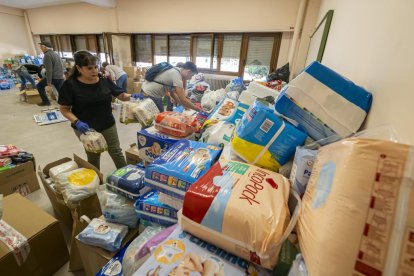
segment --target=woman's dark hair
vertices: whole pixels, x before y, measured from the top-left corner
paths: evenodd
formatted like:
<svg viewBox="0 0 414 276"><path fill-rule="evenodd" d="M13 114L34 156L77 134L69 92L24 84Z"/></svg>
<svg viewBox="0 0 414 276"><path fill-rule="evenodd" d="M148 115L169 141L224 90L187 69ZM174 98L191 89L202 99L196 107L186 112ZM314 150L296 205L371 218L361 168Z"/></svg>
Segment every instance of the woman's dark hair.
<svg viewBox="0 0 414 276"><path fill-rule="evenodd" d="M96 65L98 61L99 60L97 56L92 55L90 52L82 50L83 51L78 51L74 54L74 58L75 64L72 69L69 75L69 77L76 77L80 76L80 73L77 68L76 65L80 67L94 65Z"/></svg>

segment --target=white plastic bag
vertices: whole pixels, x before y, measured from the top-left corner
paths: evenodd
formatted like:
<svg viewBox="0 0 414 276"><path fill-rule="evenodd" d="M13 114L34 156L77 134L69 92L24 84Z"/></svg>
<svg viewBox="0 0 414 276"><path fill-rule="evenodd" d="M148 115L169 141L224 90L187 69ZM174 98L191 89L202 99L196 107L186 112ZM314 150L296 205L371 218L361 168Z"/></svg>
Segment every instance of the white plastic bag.
<svg viewBox="0 0 414 276"><path fill-rule="evenodd" d="M100 182L99 178L96 172L90 169L81 168L70 172L62 173L57 176L56 187L59 192L62 193L65 203L75 203L92 195L96 193L98 187Z"/></svg>
<svg viewBox="0 0 414 276"><path fill-rule="evenodd" d="M119 119L121 123L126 124L131 123L135 123L139 121L135 118L133 110L136 108L139 103L138 101L130 101L128 102L121 102L121 109Z"/></svg>
<svg viewBox="0 0 414 276"><path fill-rule="evenodd" d="M226 95L227 93L225 89L218 89L220 90L210 91L206 91L201 100L201 104L203 108L204 109L208 111L212 110Z"/></svg>
<svg viewBox="0 0 414 276"><path fill-rule="evenodd" d="M109 191L103 190L98 193L99 200L101 205L102 213L106 221L121 224L126 225L130 228L136 228L138 224L138 217L136 216L135 209L132 202L128 201L125 197Z"/></svg>
<svg viewBox="0 0 414 276"><path fill-rule="evenodd" d="M156 115L160 112L155 103L149 98L148 98L139 102L134 106L132 111L134 118L138 121L144 126L150 126L153 122Z"/></svg>
<svg viewBox="0 0 414 276"><path fill-rule="evenodd" d="M73 161L69 161L69 162L64 163L51 168L49 171L49 175L55 182L57 177L60 173L63 173L68 172L73 170L78 169L78 167L77 163Z"/></svg>
<svg viewBox="0 0 414 276"><path fill-rule="evenodd" d="M107 150L108 146L104 137L102 134L92 129L89 130L89 131L84 134L81 134L80 139L86 151L94 153L101 153Z"/></svg>

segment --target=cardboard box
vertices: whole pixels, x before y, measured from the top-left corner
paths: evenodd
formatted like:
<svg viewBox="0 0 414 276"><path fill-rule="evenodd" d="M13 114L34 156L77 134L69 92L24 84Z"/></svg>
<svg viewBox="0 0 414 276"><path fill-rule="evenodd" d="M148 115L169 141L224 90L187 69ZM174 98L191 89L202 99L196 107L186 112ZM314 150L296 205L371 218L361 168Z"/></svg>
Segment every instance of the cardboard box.
<svg viewBox="0 0 414 276"><path fill-rule="evenodd" d="M132 78L128 78L127 81L127 92L131 94L132 92L133 94L134 88L134 84L135 80Z"/></svg>
<svg viewBox="0 0 414 276"><path fill-rule="evenodd" d="M14 194L5 197L3 201L3 220L27 238L30 248L30 252L25 262L19 267L11 250L0 241L0 275L40 275L51 275L67 262L69 258L67 247L62 234L60 226L58 221L25 198L18 194Z"/></svg>
<svg viewBox="0 0 414 276"><path fill-rule="evenodd" d="M138 93L142 91L141 90L143 82L140 81L138 82L135 81L133 84L133 91L134 93Z"/></svg>
<svg viewBox="0 0 414 276"><path fill-rule="evenodd" d="M34 168L34 164L31 160L30 162L23 163L6 171L0 172L0 194L8 195L17 192L24 196L39 189L40 188L39 184Z"/></svg>
<svg viewBox="0 0 414 276"><path fill-rule="evenodd" d="M43 170L39 168L38 173L41 179L42 184L51 202L54 211L59 220L63 222L67 226L72 229L72 235L70 261L70 271L74 271L81 270L83 267L74 237L82 231L88 224L80 220L81 216L85 215L90 218L100 217L102 213L97 195L94 195L81 201L75 206L67 206L64 201L62 194L53 189L48 183L47 180L50 168L72 160L71 158L66 157L53 162L46 165ZM96 171L100 179L101 185L103 182L103 176L101 172L89 163L76 155L75 154L73 160L77 163L80 168L87 168Z"/></svg>
<svg viewBox="0 0 414 276"><path fill-rule="evenodd" d="M26 102L30 104L35 104L43 102L40 96L40 95L37 90L26 90L25 92L25 96Z"/></svg>
<svg viewBox="0 0 414 276"><path fill-rule="evenodd" d="M85 271L85 275L94 275L119 251L110 252L101 248L94 246L84 244L77 239L76 240L77 246L78 246L83 265ZM130 229L128 233L124 239L120 248L121 248L127 243L135 238L138 234L138 228L136 229Z"/></svg>
<svg viewBox="0 0 414 276"><path fill-rule="evenodd" d="M131 164L134 165L138 164L142 162L142 160L139 156L137 147L136 143L132 143L134 144L131 144L129 149L125 151L126 159L127 164Z"/></svg>
<svg viewBox="0 0 414 276"><path fill-rule="evenodd" d="M129 78L133 78L131 79L135 78L137 70L137 67L133 66L124 66L123 68L123 72L124 71L127 73L128 77Z"/></svg>

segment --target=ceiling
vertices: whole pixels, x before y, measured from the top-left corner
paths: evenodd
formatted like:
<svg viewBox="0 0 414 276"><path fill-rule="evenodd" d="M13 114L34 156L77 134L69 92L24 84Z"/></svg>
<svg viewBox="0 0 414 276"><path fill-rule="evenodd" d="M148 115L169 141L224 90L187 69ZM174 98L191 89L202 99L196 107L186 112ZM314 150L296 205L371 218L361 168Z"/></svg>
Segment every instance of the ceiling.
<svg viewBox="0 0 414 276"><path fill-rule="evenodd" d="M42 7L49 6L60 5L74 3L78 3L83 2L92 4L98 6L110 8L116 6L116 0L0 0L0 5L16 8L23 9L29 9Z"/></svg>

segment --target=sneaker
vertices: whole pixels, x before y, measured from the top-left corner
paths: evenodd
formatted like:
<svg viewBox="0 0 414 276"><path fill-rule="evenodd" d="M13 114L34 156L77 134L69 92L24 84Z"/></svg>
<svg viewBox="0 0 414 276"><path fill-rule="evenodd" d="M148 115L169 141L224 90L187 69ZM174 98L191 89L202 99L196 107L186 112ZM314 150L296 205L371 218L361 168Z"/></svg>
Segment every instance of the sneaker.
<svg viewBox="0 0 414 276"><path fill-rule="evenodd" d="M36 105L41 106L49 106L52 104L48 103L45 103L43 102Z"/></svg>

